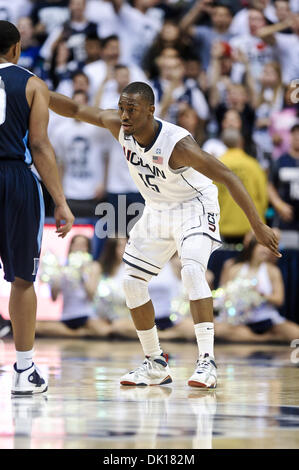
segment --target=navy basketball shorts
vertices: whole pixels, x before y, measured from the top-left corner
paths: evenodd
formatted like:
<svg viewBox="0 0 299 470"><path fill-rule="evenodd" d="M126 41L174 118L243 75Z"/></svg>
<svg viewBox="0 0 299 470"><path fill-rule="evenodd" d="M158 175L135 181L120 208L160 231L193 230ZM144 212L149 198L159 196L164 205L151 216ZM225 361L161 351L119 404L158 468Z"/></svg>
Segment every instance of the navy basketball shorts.
<svg viewBox="0 0 299 470"><path fill-rule="evenodd" d="M24 162L16 160L0 160L0 256L4 271L4 277L6 281L13 282L16 277L20 278L29 282L34 282L36 277L39 261L44 221L44 202L41 188L37 178L26 165Z"/></svg>

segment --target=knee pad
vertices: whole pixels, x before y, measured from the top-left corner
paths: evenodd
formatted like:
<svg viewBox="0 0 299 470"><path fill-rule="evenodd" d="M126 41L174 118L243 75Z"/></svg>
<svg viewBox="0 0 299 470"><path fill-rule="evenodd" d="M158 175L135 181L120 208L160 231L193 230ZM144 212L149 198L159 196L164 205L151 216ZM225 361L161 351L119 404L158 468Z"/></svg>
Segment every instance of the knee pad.
<svg viewBox="0 0 299 470"><path fill-rule="evenodd" d="M126 304L129 309L133 309L143 305L149 301L150 299L148 288L148 281L146 280L138 279L129 274L125 274L123 281L123 289L125 294L126 300Z"/></svg>
<svg viewBox="0 0 299 470"><path fill-rule="evenodd" d="M190 260L184 260L182 263L183 265L181 273L183 285L189 296L189 300L197 300L210 297L212 296L210 288L208 284L205 276L206 268L200 263L196 261Z"/></svg>

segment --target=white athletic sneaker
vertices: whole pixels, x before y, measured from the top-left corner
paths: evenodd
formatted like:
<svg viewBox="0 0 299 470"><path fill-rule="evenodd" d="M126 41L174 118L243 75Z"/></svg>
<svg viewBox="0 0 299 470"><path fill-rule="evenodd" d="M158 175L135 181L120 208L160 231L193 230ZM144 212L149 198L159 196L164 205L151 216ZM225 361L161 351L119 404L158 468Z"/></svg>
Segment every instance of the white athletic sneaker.
<svg viewBox="0 0 299 470"><path fill-rule="evenodd" d="M41 372L33 362L31 367L27 369L20 371L16 368L16 362L14 366L12 389L11 391L12 395L31 395L46 392L48 387L47 381L43 378Z"/></svg>
<svg viewBox="0 0 299 470"><path fill-rule="evenodd" d="M207 352L204 356L197 361L197 366L194 373L190 378L187 384L192 387L207 388L216 388L217 384L217 367L215 363L215 360L212 356L211 358Z"/></svg>
<svg viewBox="0 0 299 470"><path fill-rule="evenodd" d="M162 385L171 383L172 379L170 375L170 371L167 363L168 359L168 355L162 354L160 356L152 357L146 357L144 361L141 366L130 372L124 375L121 379L120 384L123 385L135 386L158 385Z"/></svg>

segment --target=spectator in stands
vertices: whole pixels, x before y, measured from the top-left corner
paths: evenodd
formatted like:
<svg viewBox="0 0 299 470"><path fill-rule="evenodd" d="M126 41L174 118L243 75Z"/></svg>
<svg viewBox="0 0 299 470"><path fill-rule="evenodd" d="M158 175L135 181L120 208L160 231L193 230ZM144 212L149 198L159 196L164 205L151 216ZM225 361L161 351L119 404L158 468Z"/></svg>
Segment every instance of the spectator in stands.
<svg viewBox="0 0 299 470"><path fill-rule="evenodd" d="M164 23L160 32L145 55L143 62L143 67L150 79L155 79L159 74L159 70L156 58L167 55L162 53L166 49L171 49L177 51L176 56L187 57L191 55L194 47L188 38L186 34L180 32L180 30L177 24L174 20L166 20Z"/></svg>
<svg viewBox="0 0 299 470"><path fill-rule="evenodd" d="M206 26L202 25L198 26L193 26L193 25L197 18L202 12L203 2L196 1L194 5L181 20L180 25L181 30L184 32L188 31L195 40L196 42L196 47L203 69L207 70L209 65L211 53L211 49L215 41L225 41L227 42L233 37L229 30L232 19L232 11L228 5L220 2L212 5L211 14L211 18L212 26Z"/></svg>
<svg viewBox="0 0 299 470"><path fill-rule="evenodd" d="M233 282L242 279L245 281L254 281L248 289L256 290L262 296L261 301L257 307L253 305L249 312L244 315L240 308L237 297L231 306L236 309L232 325L229 321L227 316L223 313L215 320L215 334L216 338L226 339L230 342L245 342L250 341L257 342L275 341L288 343L294 339L299 338L299 325L286 319L280 315L278 309L284 304L284 285L280 270L273 262L269 262L269 249L258 244L255 238L252 238L247 247L231 267L227 270L226 277L226 282ZM226 288L226 284L221 287Z"/></svg>
<svg viewBox="0 0 299 470"><path fill-rule="evenodd" d="M65 22L69 20L69 10L68 8L69 0L44 0L35 2L31 13L31 17L34 25L35 33L39 40L40 44L44 42L48 35L57 28L62 26Z"/></svg>
<svg viewBox="0 0 299 470"><path fill-rule="evenodd" d="M248 96L248 102L255 102L256 98L255 83L252 78L249 61L245 53L244 53L239 49L233 49L228 42L214 42L212 49L212 56L210 66L208 72L208 77L210 85L209 96L210 107L215 108L220 104L227 104L227 96L230 85L235 84L240 84L244 83ZM235 73L234 63L242 63L244 67L244 74Z"/></svg>
<svg viewBox="0 0 299 470"><path fill-rule="evenodd" d="M68 47L66 41L62 39L57 44L53 52L49 70L48 73L48 77L51 83L51 88L56 90L59 85L66 81L71 81L71 78L75 70L77 70L78 65L73 59L72 53Z"/></svg>
<svg viewBox="0 0 299 470"><path fill-rule="evenodd" d="M242 134L244 141L244 147L249 154L254 155L255 152L252 143L252 133L255 120L255 111L250 102L249 102L247 89L241 84L232 84L228 86L227 93L227 98L226 103L219 104L215 109L215 113L218 124L219 130L221 127L221 123L226 112L227 111L232 109L238 112L241 118L242 124Z"/></svg>
<svg viewBox="0 0 299 470"><path fill-rule="evenodd" d="M86 35L85 42L85 65L87 65L101 59L101 51L102 49L101 44L101 40L97 34L95 33L91 33Z"/></svg>
<svg viewBox="0 0 299 470"><path fill-rule="evenodd" d="M201 120L194 109L189 105L185 103L180 106L177 117L177 125L178 125L188 130L198 144L202 145L204 137L204 127L205 121Z"/></svg>
<svg viewBox="0 0 299 470"><path fill-rule="evenodd" d="M299 45L299 13L293 14L284 21L270 26L266 26L258 31L258 36L268 43L276 46L279 61L280 61L282 69L282 75L283 83L287 85L289 83L294 79L299 78L299 67L298 63ZM290 26L293 34L282 34L282 32Z"/></svg>
<svg viewBox="0 0 299 470"><path fill-rule="evenodd" d="M206 100L203 94L197 86L189 87L184 81L185 71L183 58L177 57L168 57L159 61L160 74L159 78L153 81L152 85L157 98L157 115L175 124L180 103L186 103L195 110L199 118L206 122L209 116L209 108Z"/></svg>
<svg viewBox="0 0 299 470"><path fill-rule="evenodd" d="M70 77L62 80L60 80L59 84L55 92L61 93L67 96L71 97L77 91L82 91L86 93L89 97L90 102L89 89L90 91L89 79L84 72L80 70L76 70L76 71L71 73Z"/></svg>
<svg viewBox="0 0 299 470"><path fill-rule="evenodd" d="M90 254L91 246L91 242L88 237L79 234L72 237L70 244L67 263L68 269L61 269L61 273L51 278L49 282L52 300L56 301L60 293L63 298L63 309L61 315L61 321L37 321L36 334L40 336L69 337L106 337L110 332L110 326L105 322L96 316L94 304L94 298L98 285L101 273L101 269L99 263L91 259L86 261L83 255ZM82 255L82 260L76 259L76 265L72 264L71 257L73 254Z"/></svg>
<svg viewBox="0 0 299 470"><path fill-rule="evenodd" d="M282 243L284 243L284 239L286 235L285 231L292 232L288 235L294 237L294 247L298 249L299 243L299 123L291 128L291 144L288 152L282 155L277 161L275 165L271 176L270 189L270 199L272 204L277 211L279 216L277 223L282 232Z"/></svg>
<svg viewBox="0 0 299 470"><path fill-rule="evenodd" d="M276 11L274 6L270 0L250 0L244 3L246 6L236 13L232 21L230 29L231 33L235 35L239 35L241 31L243 35L244 34L250 34L250 27L249 12L252 8L260 12L265 18L268 23L273 23L277 21Z"/></svg>
<svg viewBox="0 0 299 470"><path fill-rule="evenodd" d="M33 6L31 0L16 0L12 1L4 0L0 0L0 20L8 21L14 24L17 24L18 20L22 17L26 16L30 16L31 11Z"/></svg>
<svg viewBox="0 0 299 470"><path fill-rule="evenodd" d="M299 123L299 104L298 83L293 82L286 88L284 96L284 105L282 110L272 112L270 119L269 133L270 133L273 143L272 160L275 161L283 154L289 151L291 139L291 129L295 124Z"/></svg>
<svg viewBox="0 0 299 470"><path fill-rule="evenodd" d="M246 154L243 149L242 135L234 129L226 129L222 135L223 142L228 148L227 152L219 159L228 167L240 178L251 197L262 220L266 220L264 216L268 203L266 177L265 173L255 159ZM243 215L227 190L222 184L217 184L219 192L219 202L221 211L220 232L223 240L228 243L241 243L245 234L251 230L247 220Z"/></svg>
<svg viewBox="0 0 299 470"><path fill-rule="evenodd" d="M266 63L271 62L276 60L276 50L269 44L268 44L261 39L260 32L266 24L265 18L262 12L253 8L248 9L249 29L249 34L245 34L240 29L238 35L231 39L230 44L233 49L240 49L248 57L251 73L255 79L258 79L261 74L263 67ZM241 63L240 69L244 68Z"/></svg>
<svg viewBox="0 0 299 470"><path fill-rule="evenodd" d="M34 36L34 31L32 21L30 17L21 17L18 21L17 26L21 36L21 54L19 60L17 64L35 73L39 71L37 67L39 62L39 53L40 47L37 42Z"/></svg>
<svg viewBox="0 0 299 470"><path fill-rule="evenodd" d="M98 27L96 23L88 21L85 14L86 4L86 0L69 0L69 11L70 19L61 26L54 29L49 35L42 47L40 53L44 59L49 60L53 50L58 42L62 39L66 41L68 47L72 52L74 60L77 62L78 66L82 66L85 62L86 58L85 43L85 38L89 35L96 35Z"/></svg>
<svg viewBox="0 0 299 470"><path fill-rule="evenodd" d="M80 217L94 218L96 205L103 200L104 194L105 159L107 151L105 139L106 133L99 129L77 120L70 120L60 124L58 128L53 133L51 137L52 144L55 150L62 178L64 191L69 204L75 216ZM82 104L88 104L88 95L81 91L77 91L73 98L78 102Z"/></svg>
<svg viewBox="0 0 299 470"><path fill-rule="evenodd" d="M264 168L268 168L271 164L273 148L273 142L269 131L269 127L271 123L271 117L274 111L282 111L284 100L284 88L282 84L280 66L278 62L271 62L265 65L259 81L261 88L260 92L257 96L255 106L256 119L253 134L253 139L256 145L257 153L257 157L259 161Z"/></svg>
<svg viewBox="0 0 299 470"><path fill-rule="evenodd" d="M221 125L221 133L227 129L234 129L241 133L242 131L242 120L240 114L237 110L233 109L228 109L225 113L222 120ZM203 146L203 150L209 153L211 153L214 157L218 158L222 156L226 152L227 148L222 139L220 134L220 138L212 137L204 142ZM245 141L244 143L244 149L246 152Z"/></svg>
<svg viewBox="0 0 299 470"><path fill-rule="evenodd" d="M111 35L102 40L102 46L101 59L86 65L83 70L90 80L90 96L94 99L96 93L107 76L107 70L112 68L119 63L120 57L120 42L118 36L114 35ZM146 77L142 69L135 65L130 65L129 68L131 81L147 81ZM124 65L128 65L125 62Z"/></svg>

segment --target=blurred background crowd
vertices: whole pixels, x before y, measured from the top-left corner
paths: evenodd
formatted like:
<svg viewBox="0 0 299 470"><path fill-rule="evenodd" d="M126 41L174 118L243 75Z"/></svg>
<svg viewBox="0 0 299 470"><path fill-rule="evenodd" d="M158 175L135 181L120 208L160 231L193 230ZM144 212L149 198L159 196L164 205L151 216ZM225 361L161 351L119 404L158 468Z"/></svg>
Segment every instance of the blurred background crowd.
<svg viewBox="0 0 299 470"><path fill-rule="evenodd" d="M267 295L277 288L281 297L267 300L278 311L285 302L284 289L288 289L287 297L292 299L284 313L293 321L299 323L295 282L299 281L299 83L299 0L12 0L0 0L0 19L12 21L20 29L22 44L22 52L19 64L35 73L46 82L49 88L73 98L79 102L106 108L116 108L121 90L131 81L145 81L152 86L156 99L156 116L186 128L203 148L233 170L242 180L264 221L279 231L282 248L293 253L284 257L283 278L272 260L267 259L268 254L260 253L261 262L254 261L256 279L259 264L271 266L264 272ZM50 113L49 136L55 150L67 199L75 216L95 221L95 208L99 202L108 202L117 209L120 195L126 195L125 210L130 203L143 201L130 177L120 144L105 130L74 120L65 119ZM221 214L220 229L225 248L234 249L245 246L250 227L245 216L222 185L218 185ZM109 250L108 241L94 238L90 251L94 260L103 259ZM93 324L93 334L100 328L108 334L112 319L104 319L106 327ZM211 286L218 287L221 273L211 271ZM47 217L53 214L52 203L45 189ZM103 263L95 276L108 276ZM296 281L289 265L296 259ZM60 288L56 284L51 290L54 298ZM239 276L232 266L223 266ZM95 287L87 295L95 297Z"/></svg>

